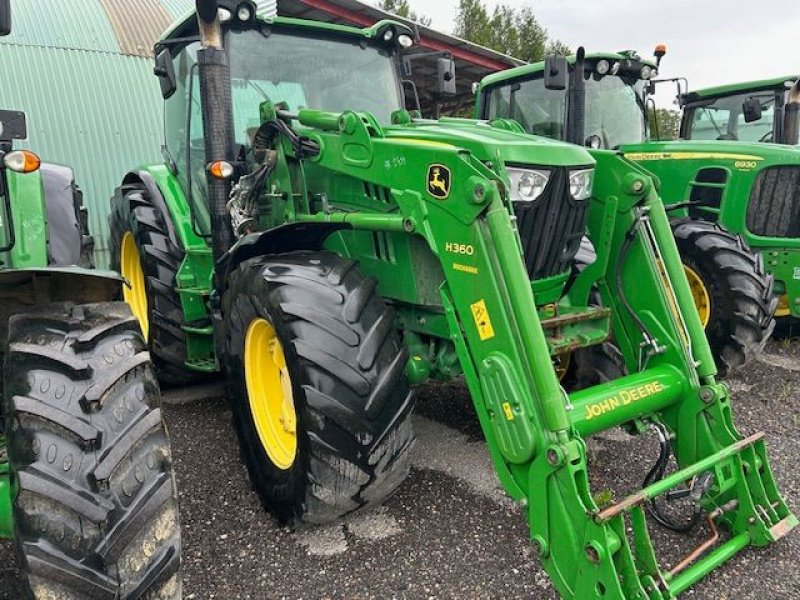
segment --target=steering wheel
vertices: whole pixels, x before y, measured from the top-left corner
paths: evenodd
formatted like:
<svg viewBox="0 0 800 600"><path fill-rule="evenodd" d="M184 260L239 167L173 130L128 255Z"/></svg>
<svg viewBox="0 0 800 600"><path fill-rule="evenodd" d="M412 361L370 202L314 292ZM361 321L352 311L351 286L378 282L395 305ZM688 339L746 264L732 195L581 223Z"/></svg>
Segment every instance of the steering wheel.
<svg viewBox="0 0 800 600"><path fill-rule="evenodd" d="M765 142L772 139L773 135L773 130L770 130L761 137L758 141L761 142Z"/></svg>

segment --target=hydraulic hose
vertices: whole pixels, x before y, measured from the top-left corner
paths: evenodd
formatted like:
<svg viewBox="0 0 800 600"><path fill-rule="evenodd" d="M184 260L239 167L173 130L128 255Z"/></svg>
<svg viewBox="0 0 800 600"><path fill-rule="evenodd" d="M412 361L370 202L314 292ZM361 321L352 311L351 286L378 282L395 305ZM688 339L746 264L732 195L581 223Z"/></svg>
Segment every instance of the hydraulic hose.
<svg viewBox="0 0 800 600"><path fill-rule="evenodd" d="M657 434L659 441L659 457L644 479L643 488L664 478L671 454L671 448L667 429L662 423L654 423L650 426ZM696 503L691 516L688 521L680 522L663 513L655 497L648 502L647 507L654 520L664 528L680 533L686 533L696 528L700 522L702 514L700 506ZM688 493L693 495L695 485Z"/></svg>

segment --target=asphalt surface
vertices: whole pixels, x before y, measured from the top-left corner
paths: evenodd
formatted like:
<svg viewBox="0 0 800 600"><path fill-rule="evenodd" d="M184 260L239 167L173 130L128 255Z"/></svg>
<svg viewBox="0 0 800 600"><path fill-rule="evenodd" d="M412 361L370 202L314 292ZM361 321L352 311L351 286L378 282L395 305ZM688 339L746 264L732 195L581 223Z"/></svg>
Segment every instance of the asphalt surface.
<svg viewBox="0 0 800 600"><path fill-rule="evenodd" d="M382 508L323 528L294 531L281 527L261 509L239 457L229 410L216 387L170 392L165 412L170 427L181 503L185 598L263 599L516 598L554 599L558 597L529 546L527 528L520 511L499 490L465 388L456 383L427 385L418 395L416 458L410 478ZM772 341L762 361L748 366L729 381L734 393L735 421L744 434L764 429L780 488L796 513L800 507L800 343ZM769 548L742 552L686 593L685 598L724 600L787 600L800 598L800 532L796 531ZM589 441L592 492L620 497L638 488L658 449L653 437L632 438L619 431L610 431ZM706 535L702 531L690 537L666 534L653 524L651 530L664 567L674 564ZM0 599L18 598L12 544L0 542Z"/></svg>

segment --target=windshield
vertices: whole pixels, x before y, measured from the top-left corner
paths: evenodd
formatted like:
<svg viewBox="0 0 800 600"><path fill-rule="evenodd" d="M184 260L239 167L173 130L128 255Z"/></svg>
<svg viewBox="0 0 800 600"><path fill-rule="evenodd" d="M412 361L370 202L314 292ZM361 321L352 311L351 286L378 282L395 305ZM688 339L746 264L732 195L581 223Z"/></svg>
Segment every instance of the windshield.
<svg viewBox="0 0 800 600"><path fill-rule="evenodd" d="M586 102L585 137L598 136L601 141L601 147L615 149L624 144L638 143L646 140L646 134L644 112L644 81L639 79L624 78L612 75L601 77L594 75L586 82Z"/></svg>
<svg viewBox="0 0 800 600"><path fill-rule="evenodd" d="M381 123L389 124L391 112L402 108L400 89L393 56L388 50L369 45L363 45L351 36L321 37L304 34L271 32L267 37L254 29L241 32L231 32L228 38L235 123L237 141L241 141L242 134L259 125L259 105L268 97L273 103L286 102L290 111L307 108L338 112L346 110L368 111Z"/></svg>
<svg viewBox="0 0 800 600"><path fill-rule="evenodd" d="M566 103L566 91L545 89L542 78L529 80L514 82L510 84L492 88L487 97L485 118L490 120L500 118L515 120L529 133L563 141L564 134Z"/></svg>
<svg viewBox="0 0 800 600"><path fill-rule="evenodd" d="M686 139L703 140L726 140L760 142L773 142L773 133L775 98L775 91L766 91L757 93L746 93L717 98L709 101L702 101L687 105L685 109L688 129L685 133ZM751 98L757 98L761 104L761 117L746 123L744 115L744 102Z"/></svg>
<svg viewBox="0 0 800 600"><path fill-rule="evenodd" d="M609 75L601 77L587 68L586 79L586 114L583 140L596 135L601 141L601 146L607 148L618 148L621 144L641 142L646 136L643 105L644 84L642 80ZM486 97L485 119L510 118L516 120L527 132L563 141L565 134L567 91L545 89L544 80L540 77L491 88Z"/></svg>

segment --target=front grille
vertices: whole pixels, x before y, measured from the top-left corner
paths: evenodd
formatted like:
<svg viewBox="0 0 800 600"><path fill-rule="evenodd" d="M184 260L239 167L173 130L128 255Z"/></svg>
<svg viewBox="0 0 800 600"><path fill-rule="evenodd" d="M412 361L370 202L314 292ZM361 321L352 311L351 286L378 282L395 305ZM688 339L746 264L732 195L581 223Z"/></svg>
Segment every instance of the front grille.
<svg viewBox="0 0 800 600"><path fill-rule="evenodd" d="M792 238L800 237L800 168L792 166L769 167L760 172L751 191L747 215L747 228L753 233L760 236Z"/></svg>
<svg viewBox="0 0 800 600"><path fill-rule="evenodd" d="M563 168L551 170L550 178L544 191L534 202L514 202L514 208L524 252L524 259L530 280L537 280L565 272L570 268L585 230L586 216L589 201L576 201L570 196L567 170Z"/></svg>

